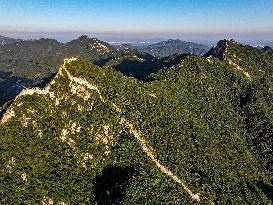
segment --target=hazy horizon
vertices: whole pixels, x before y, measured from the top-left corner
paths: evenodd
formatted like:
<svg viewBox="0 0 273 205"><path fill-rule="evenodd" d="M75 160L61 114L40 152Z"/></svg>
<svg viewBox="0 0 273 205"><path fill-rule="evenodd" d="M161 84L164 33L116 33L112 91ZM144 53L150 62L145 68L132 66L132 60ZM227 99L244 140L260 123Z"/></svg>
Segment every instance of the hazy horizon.
<svg viewBox="0 0 273 205"><path fill-rule="evenodd" d="M26 1L16 0L2 0L0 10L0 18L3 19L0 23L0 35L24 39L50 38L54 38L62 42L67 42L83 34L93 37L97 37L105 41L118 41L150 39L163 39L178 38L182 40L191 41L210 44L224 38L235 39L241 42L263 42L272 41L273 37L273 1L269 0L261 0L257 1L251 0L231 0L227 1L205 0L186 1L176 0L103 0L98 1L82 0L61 0L57 1L49 0L30 0Z"/></svg>
<svg viewBox="0 0 273 205"><path fill-rule="evenodd" d="M234 39L242 43L256 45L260 44L263 45L273 45L273 39L271 34L258 35L258 38L256 35L258 34L246 33L241 34L209 33L186 33L182 34L176 33L162 34L150 33L152 34L143 33L108 33L86 32L42 32L44 33L36 32L0 32L0 35L8 37L16 38L25 40L45 38L55 39L61 42L65 43L72 40L77 38L82 35L86 35L90 37L95 37L107 42L114 43L120 42L127 43L138 43L144 41L147 43L152 43L161 41L169 39L177 39L210 45L212 45L223 39Z"/></svg>

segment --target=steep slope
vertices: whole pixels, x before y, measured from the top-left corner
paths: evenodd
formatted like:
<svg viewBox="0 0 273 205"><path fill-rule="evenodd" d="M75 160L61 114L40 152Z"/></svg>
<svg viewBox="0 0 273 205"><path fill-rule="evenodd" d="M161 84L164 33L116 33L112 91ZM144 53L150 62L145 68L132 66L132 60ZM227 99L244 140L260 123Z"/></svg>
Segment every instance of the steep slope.
<svg viewBox="0 0 273 205"><path fill-rule="evenodd" d="M40 83L47 79L55 73L65 57L80 56L84 57L92 62L93 61L100 63L100 65L114 65L115 59L119 59L119 62L123 62L126 58L133 62L140 59L137 55L130 52L125 52L119 51L112 47L108 44L97 39L84 36L82 36L66 44L64 44L52 39L46 39L22 41L7 45L0 46L0 107L9 100L13 99L22 89L24 87L29 87ZM123 68L123 70L128 73L132 68ZM150 57L144 57L147 59Z"/></svg>
<svg viewBox="0 0 273 205"><path fill-rule="evenodd" d="M244 123L247 130L247 134L249 135L249 140L252 142L255 152L259 154L260 161L267 169L272 170L273 160L273 146L272 141L273 137L272 114L273 110L272 93L272 86L273 80L272 76L273 70L273 61L272 63L273 52L269 51L263 51L246 45L242 45L233 40L230 41L224 40L218 43L216 47L211 49L205 56L209 62L215 62L213 56L222 60L233 68L235 72L248 81L240 98L239 107L240 112L244 119Z"/></svg>
<svg viewBox="0 0 273 205"><path fill-rule="evenodd" d="M87 36L82 36L77 39L67 43L66 45L68 52L72 54L70 55L76 55L84 57L90 60L90 61L97 60L102 56L106 56L105 57L117 54L117 50L113 47L106 43L96 38L90 38Z"/></svg>
<svg viewBox="0 0 273 205"><path fill-rule="evenodd" d="M181 62L179 60L183 59L186 55L174 55L163 58L157 58L146 53L140 53L142 52L133 51L136 53L126 53L123 55L117 58L111 58L104 64L100 64L100 59L99 61L95 61L94 63L101 66L110 66L121 72L127 76L133 77L144 81L150 81L151 79L149 76L150 74L155 72L165 67L169 67L177 64Z"/></svg>
<svg viewBox="0 0 273 205"><path fill-rule="evenodd" d="M210 60L193 55L183 56L180 63L153 74L154 81L146 83L125 76L109 67L100 68L81 59L68 63L60 69L56 77L44 90L28 89L22 92L9 107L1 120L0 131L0 187L0 199L2 204L34 203L55 204L139 204L143 203L148 204L168 203L177 204L244 204L248 203L267 204L272 202L272 171L264 166L260 153L256 151L245 123L245 118L241 114L244 105L240 105L240 101L250 81L239 73L235 72L233 66L216 59Z"/></svg>
<svg viewBox="0 0 273 205"><path fill-rule="evenodd" d="M85 58L97 65L102 66L111 66L128 76L131 76L145 81L148 75L162 68L170 65L172 63L166 63L166 58L160 59L146 53L135 50L119 50L100 40L86 36L82 36L77 39L64 44L52 39L45 39L26 41L22 41L12 44L0 47L0 84L0 107L9 100L13 99L24 87L30 87L42 83L55 73L57 71L57 67L62 64L62 59L66 57L80 56Z"/></svg>
<svg viewBox="0 0 273 205"><path fill-rule="evenodd" d="M87 58L91 61L96 60L105 55L110 53L112 54L117 51L109 45L97 39L93 39L86 36L82 36L66 44L63 44L55 40L51 39L46 39L23 41L18 42L13 44L7 45L0 47L0 68L5 71L13 72L14 75L18 77L29 77L27 78L35 77L46 76L46 74L56 72L58 67L62 64L62 62L65 57L80 56Z"/></svg>
<svg viewBox="0 0 273 205"><path fill-rule="evenodd" d="M272 61L273 53L267 52L262 51L258 49L247 45L243 45L233 40L226 40L226 39L218 42L217 46L214 47L206 54L203 56L208 58L211 56L215 57L219 59L227 62L234 67L234 69L241 73L250 80L254 78L258 79L259 78L272 72L273 63Z"/></svg>
<svg viewBox="0 0 273 205"><path fill-rule="evenodd" d="M166 41L165 41L146 46L134 47L135 48L150 54L154 56L162 57L166 57L170 55L177 54L182 54L193 53L200 56L205 54L209 49L207 46L191 42L182 41L178 39L175 40L171 39Z"/></svg>
<svg viewBox="0 0 273 205"><path fill-rule="evenodd" d="M0 47L0 78L2 79L0 85L0 107L6 102L14 98L24 87L28 87L33 86L38 83L49 77L56 72L58 66L62 64L62 59L66 57L66 55L63 51L63 45L55 40L47 39L39 39L41 40L25 41L21 41L11 44L4 45Z"/></svg>
<svg viewBox="0 0 273 205"><path fill-rule="evenodd" d="M41 40L36 40L22 41L0 47L0 66L1 70L5 71L12 72L14 76L19 77L24 77L33 78L37 77L44 76L49 73L55 72L58 65L62 63L62 59L67 55L63 51L63 44L55 40L49 39L39 39Z"/></svg>

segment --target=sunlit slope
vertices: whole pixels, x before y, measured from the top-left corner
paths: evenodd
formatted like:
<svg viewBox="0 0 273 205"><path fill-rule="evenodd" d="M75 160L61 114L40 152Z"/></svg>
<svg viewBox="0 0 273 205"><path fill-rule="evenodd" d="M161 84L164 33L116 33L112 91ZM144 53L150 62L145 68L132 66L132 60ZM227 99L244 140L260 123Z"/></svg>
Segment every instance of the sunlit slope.
<svg viewBox="0 0 273 205"><path fill-rule="evenodd" d="M81 59L72 62L61 67L55 79L43 90L34 89L23 91L10 106L2 118L0 128L0 181L0 198L2 204L34 203L55 204L167 204L189 204L193 203L206 204L236 204L253 203L268 204L272 198L271 191L272 187L272 172L264 166L261 154L256 152L250 133L246 126L240 100L249 86L250 81L239 73L235 72L232 66L215 58L213 60L190 55L184 57L179 65L161 70L152 76L155 80L149 83L144 83L133 78L129 78L111 68L95 66Z"/></svg>

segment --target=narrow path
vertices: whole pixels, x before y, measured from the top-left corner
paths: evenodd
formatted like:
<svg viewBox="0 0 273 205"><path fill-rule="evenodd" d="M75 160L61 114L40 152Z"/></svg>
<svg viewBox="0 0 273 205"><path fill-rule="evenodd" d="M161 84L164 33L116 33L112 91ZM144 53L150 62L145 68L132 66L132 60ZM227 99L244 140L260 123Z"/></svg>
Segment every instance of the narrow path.
<svg viewBox="0 0 273 205"><path fill-rule="evenodd" d="M169 177L174 181L180 185L191 197L193 201L201 201L201 197L200 194L196 194L187 186L185 182L181 180L178 176L173 173L165 166L160 162L152 152L152 148L148 145L148 143L144 138L141 132L141 131L134 127L134 126L129 120L124 117L121 117L120 124L125 128L129 130L131 134L135 137L148 157L153 161L160 170L163 173ZM89 89L97 91L99 95L102 102L106 102L102 96L100 91L98 87L89 83L87 80L80 78L75 77L70 74L66 69L64 69L68 76L70 80L81 85L85 86ZM121 110L117 105L113 103L112 105L116 111L121 112Z"/></svg>
<svg viewBox="0 0 273 205"><path fill-rule="evenodd" d="M87 80L80 78L75 77L71 75L69 71L64 68L66 67L63 67L64 71L67 73L69 80L73 82L86 87L91 90L95 90L99 95L102 102L105 102L104 98L102 96L100 91L97 86L90 84Z"/></svg>
<svg viewBox="0 0 273 205"><path fill-rule="evenodd" d="M236 70L241 71L251 82L251 78L250 74L243 69L237 64L232 61L233 60L228 59L228 63L233 66Z"/></svg>
<svg viewBox="0 0 273 205"><path fill-rule="evenodd" d="M144 138L142 134L139 130L135 128L133 124L128 121L125 117L122 117L120 121L120 124L124 126L125 128L129 130L131 134L133 134L136 139L137 139L143 150L147 155L156 165L160 170L163 173L168 176L182 187L191 197L193 201L201 201L200 194L194 194L192 190L186 185L186 183L181 180L178 176L174 174L165 166L161 164L161 163L152 152L152 150Z"/></svg>
<svg viewBox="0 0 273 205"><path fill-rule="evenodd" d="M192 200L197 202L201 201L201 197L200 194L196 193L196 194L189 188L183 180L179 179L179 177L170 171L168 167L164 166L156 157L152 150L153 150L148 144L140 130L134 127L134 126L129 120L124 117L121 117L120 122L120 124L132 134L137 140L141 146L146 155L151 159L160 170L163 173L169 177L174 181L180 185L190 196ZM86 87L91 90L95 90L99 95L99 96L103 103L105 100L102 96L100 90L97 86L90 83L87 80L80 78L72 76L69 71L65 68L65 65L63 65L60 70L59 72L65 71L67 74L69 79L73 82ZM41 94L45 94L49 93L50 85L50 83L44 90L36 89L30 89L21 93L21 97L23 95L31 95L35 93ZM5 116L1 121L1 123L6 122L12 117L14 116L13 111L11 108L10 110L8 110L6 114L11 116L5 118ZM118 112L121 113L121 110L116 104L112 103L113 108ZM211 204L215 204L211 201L210 200Z"/></svg>

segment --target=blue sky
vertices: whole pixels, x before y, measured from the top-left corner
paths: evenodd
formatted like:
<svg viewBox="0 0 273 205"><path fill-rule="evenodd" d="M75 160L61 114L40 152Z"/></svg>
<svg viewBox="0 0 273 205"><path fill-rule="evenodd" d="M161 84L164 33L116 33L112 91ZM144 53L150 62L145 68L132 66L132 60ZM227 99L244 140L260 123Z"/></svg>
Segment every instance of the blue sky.
<svg viewBox="0 0 273 205"><path fill-rule="evenodd" d="M1 0L0 13L0 32L98 32L105 33L164 34L182 34L231 33L243 33L257 35L273 35L273 0L97 0Z"/></svg>

